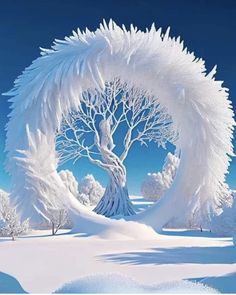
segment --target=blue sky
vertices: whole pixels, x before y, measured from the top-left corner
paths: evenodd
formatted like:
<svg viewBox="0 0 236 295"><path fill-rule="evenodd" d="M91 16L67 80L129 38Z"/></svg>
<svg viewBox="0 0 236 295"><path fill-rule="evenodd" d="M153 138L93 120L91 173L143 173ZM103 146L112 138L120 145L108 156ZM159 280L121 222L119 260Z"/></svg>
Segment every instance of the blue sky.
<svg viewBox="0 0 236 295"><path fill-rule="evenodd" d="M65 1L55 0L10 0L1 2L0 7L0 94L10 89L16 76L39 55L39 47L49 48L55 38L62 39L79 26L82 30L86 27L95 30L104 17L107 21L111 18L119 24L124 24L128 26L132 23L143 29L155 22L157 26L165 29L170 26L172 36L181 36L190 51L194 51L196 55L206 60L206 66L209 71L216 63L218 67L217 79L225 81L224 85L230 89L230 96L235 110L236 104L236 85L235 81L236 63L236 1L232 0L219 1L213 0L152 0L125 0L114 1L96 0L77 1L69 0ZM140 184L148 172L155 172L161 169L167 151L157 148L155 144L151 144L148 148L135 145L129 155L126 162L128 174L128 185L131 194L139 194ZM0 96L0 187L9 190L10 186L10 178L4 171L5 154L3 154L5 138L5 126L10 108L6 97ZM106 173L90 164L87 160L83 159L73 166L69 163L61 167L72 169L78 180L88 173L92 173L105 186L107 179ZM236 159L234 158L231 164L227 181L232 188L236 188ZM172 146L168 149L173 151Z"/></svg>

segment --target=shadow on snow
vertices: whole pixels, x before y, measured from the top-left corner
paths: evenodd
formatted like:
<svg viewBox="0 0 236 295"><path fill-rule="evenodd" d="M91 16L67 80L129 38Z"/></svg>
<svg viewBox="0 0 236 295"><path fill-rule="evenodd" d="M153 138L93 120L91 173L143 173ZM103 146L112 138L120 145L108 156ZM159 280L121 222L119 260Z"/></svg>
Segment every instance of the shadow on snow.
<svg viewBox="0 0 236 295"><path fill-rule="evenodd" d="M174 230L162 229L164 230L160 233L163 235L172 236L189 237L207 237L211 238L216 237L221 237L215 233L211 232L208 230L207 230L200 231L200 229L198 230Z"/></svg>
<svg viewBox="0 0 236 295"><path fill-rule="evenodd" d="M112 254L102 255L98 257L109 262L113 262L121 264L129 264L138 265L145 264L143 265L154 264L160 265L163 264L232 264L236 263L236 247L232 246L228 246L224 247L187 247L165 248L153 248L148 251L142 252L130 252L118 254Z"/></svg>
<svg viewBox="0 0 236 295"><path fill-rule="evenodd" d="M211 287L216 289L222 293L236 293L236 272L232 272L234 273L229 273L225 275L216 277L209 277L197 278L193 278L189 279L189 281L203 283L201 284L205 284Z"/></svg>
<svg viewBox="0 0 236 295"><path fill-rule="evenodd" d="M0 272L0 293L9 293L27 293L22 287L20 283L19 283L17 279L10 275L2 272Z"/></svg>

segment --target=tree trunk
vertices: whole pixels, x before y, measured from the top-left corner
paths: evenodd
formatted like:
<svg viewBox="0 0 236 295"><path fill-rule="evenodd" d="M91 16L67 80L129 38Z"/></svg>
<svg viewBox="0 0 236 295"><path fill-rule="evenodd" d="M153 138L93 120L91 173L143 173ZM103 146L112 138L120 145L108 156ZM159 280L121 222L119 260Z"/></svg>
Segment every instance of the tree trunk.
<svg viewBox="0 0 236 295"><path fill-rule="evenodd" d="M52 223L52 235L55 235L55 227L54 222L50 222Z"/></svg>
<svg viewBox="0 0 236 295"><path fill-rule="evenodd" d="M126 186L122 186L115 181L111 178L108 185L102 198L99 202L94 210L96 213L101 214L107 217L116 216L127 216L135 214L132 203L131 202L128 195L128 191Z"/></svg>
<svg viewBox="0 0 236 295"><path fill-rule="evenodd" d="M96 213L101 214L107 217L116 216L129 216L135 214L132 203L129 198L128 191L126 184L126 171L125 167L117 156L108 149L101 149L102 156L105 163L109 165L108 173L110 178L109 183L102 198L99 202L94 210Z"/></svg>

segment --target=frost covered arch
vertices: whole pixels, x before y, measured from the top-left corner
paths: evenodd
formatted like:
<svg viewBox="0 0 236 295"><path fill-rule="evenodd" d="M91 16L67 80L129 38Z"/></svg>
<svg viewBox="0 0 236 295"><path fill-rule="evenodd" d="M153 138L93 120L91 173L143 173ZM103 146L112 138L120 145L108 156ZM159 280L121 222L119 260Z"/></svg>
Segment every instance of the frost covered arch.
<svg viewBox="0 0 236 295"><path fill-rule="evenodd" d="M6 149L8 153L7 169L12 176L12 188L11 195L22 211L22 218L31 217L31 224L39 224L46 215L47 204L60 201L67 204L75 225L81 230L88 233L101 232L108 228L122 228L123 221L112 221L88 211L74 199L64 186L56 170L58 162L55 146L55 133L60 126L62 115L79 106L81 93L90 88L103 89L105 82L117 77L151 93L156 96L172 117L179 136L176 147L181 154L179 167L173 184L161 201L143 213L129 218L131 220L146 224L158 231L171 219L187 220L192 208L200 203L205 210L200 212L204 218L215 209L220 200L220 195L233 150L232 149L233 113L226 88L222 88L222 82L214 80L216 68L207 75L203 60L197 58L185 48L179 38L170 38L168 29L164 35L154 25L143 33L131 25L130 31L111 22L107 25L104 21L96 31L75 32L64 40L56 40L50 50L42 49L42 55L31 64L15 82L15 87L7 94L11 96L12 110L7 128Z"/></svg>

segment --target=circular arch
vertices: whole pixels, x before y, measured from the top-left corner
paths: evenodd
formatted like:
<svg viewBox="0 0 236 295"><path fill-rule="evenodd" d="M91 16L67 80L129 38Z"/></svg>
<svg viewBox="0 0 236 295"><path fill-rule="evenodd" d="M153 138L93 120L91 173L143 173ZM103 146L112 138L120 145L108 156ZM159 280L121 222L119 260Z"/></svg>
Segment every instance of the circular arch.
<svg viewBox="0 0 236 295"><path fill-rule="evenodd" d="M12 187L11 196L21 208L22 218L31 217L31 224L39 224L45 216L47 203L61 201L67 203L75 222L84 232L89 232L88 225L91 222L98 232L108 225L108 219L87 210L74 199L64 186L57 172L57 154L55 148L55 134L60 125L63 116L79 106L81 93L89 88L104 89L105 82L117 77L140 88L146 89L155 95L173 118L174 126L180 135L175 145L181 154L179 167L173 184L161 201L145 212L129 218L149 225L158 231L173 217L183 221L187 220L190 209L200 203L202 208L201 213L204 220L220 201L220 195L233 151L232 142L232 135L234 123L233 112L226 88L222 87L222 82L214 79L216 67L207 75L203 60L197 58L185 48L179 37L177 39L169 37L169 30L164 34L153 25L150 30L143 32L132 26L129 31L123 26L119 27L111 20L108 25L105 21L94 33L87 30L85 32L73 31L73 35L62 40L56 40L51 49L42 49L41 56L30 65L15 82L15 88L6 94L11 96L12 109L7 127L6 149L8 153L7 168L12 177ZM109 226L118 226L122 221L109 221Z"/></svg>

